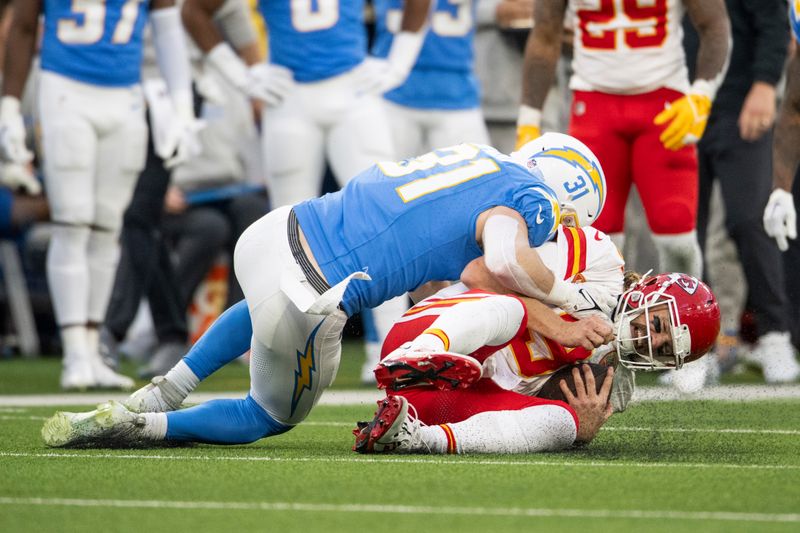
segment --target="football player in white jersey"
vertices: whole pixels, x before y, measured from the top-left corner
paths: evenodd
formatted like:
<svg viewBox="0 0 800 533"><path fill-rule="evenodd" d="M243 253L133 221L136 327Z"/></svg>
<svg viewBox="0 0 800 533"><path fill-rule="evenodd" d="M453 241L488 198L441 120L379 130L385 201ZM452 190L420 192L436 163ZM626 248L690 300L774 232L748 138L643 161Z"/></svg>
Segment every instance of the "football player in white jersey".
<svg viewBox="0 0 800 533"><path fill-rule="evenodd" d="M699 277L702 269L701 254L695 232L698 186L696 153L693 145L702 135L715 93L724 76L730 49L730 31L724 0L555 0L535 3L535 25L528 40L525 55L522 104L518 120L518 145L539 135L543 102L554 78L556 65L561 49L561 37L568 8L575 28L573 70L570 86L574 93L571 111L570 134L580 139L597 153L607 172L611 194L606 208L594 226L612 236L618 247L623 248L624 212L631 184L636 184L659 254L661 271L681 271ZM696 79L690 86L683 50L681 23L686 12L698 30L700 41Z"/></svg>
<svg viewBox="0 0 800 533"><path fill-rule="evenodd" d="M633 391L632 369L678 369L708 352L715 342L720 326L719 306L707 285L686 274L664 274L656 276L626 277L627 288L616 310L614 336L608 325L576 320L575 315L560 316L539 302L476 290L453 294L449 288L413 307L390 333L384 352L389 352L376 371L388 391L371 423L359 423L354 450L363 453L526 453L561 450L577 442L589 442L614 411L623 411ZM627 379L618 387L618 374L612 371L616 360ZM594 264L583 271L589 281L594 278ZM591 359L602 364L584 365ZM575 364L582 366L583 379ZM616 277L622 278L618 265Z"/></svg>
<svg viewBox="0 0 800 533"><path fill-rule="evenodd" d="M193 112L188 58L178 11L172 0L87 0L75 3L65 0L17 0L6 57L0 112L0 159L17 163L29 161L31 156L24 144L24 130L18 104L36 49L39 16L43 16L44 31L41 47L41 75L38 98L44 156L44 172L47 194L52 211L53 231L47 262L47 273L64 352L61 388L70 389L93 387L131 388L133 381L106 368L98 354L98 325L103 321L120 251L117 242L122 216L146 156L146 129L140 75L142 52L142 35L146 22L150 19L159 59L176 111L165 148L171 165L177 164L190 155L197 126Z"/></svg>

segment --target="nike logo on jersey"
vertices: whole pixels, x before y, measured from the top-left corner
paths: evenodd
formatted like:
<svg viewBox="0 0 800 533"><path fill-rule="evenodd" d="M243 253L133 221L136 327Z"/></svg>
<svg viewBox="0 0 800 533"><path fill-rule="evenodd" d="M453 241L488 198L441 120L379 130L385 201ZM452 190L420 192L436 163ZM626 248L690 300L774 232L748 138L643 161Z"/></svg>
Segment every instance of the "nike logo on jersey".
<svg viewBox="0 0 800 533"><path fill-rule="evenodd" d="M596 231L595 235L594 236L594 240L598 241L602 241L603 240L601 235L599 231Z"/></svg>
<svg viewBox="0 0 800 533"><path fill-rule="evenodd" d="M542 224L544 221L544 219L541 214L542 208L540 205L537 213L536 218L535 220L537 224Z"/></svg>

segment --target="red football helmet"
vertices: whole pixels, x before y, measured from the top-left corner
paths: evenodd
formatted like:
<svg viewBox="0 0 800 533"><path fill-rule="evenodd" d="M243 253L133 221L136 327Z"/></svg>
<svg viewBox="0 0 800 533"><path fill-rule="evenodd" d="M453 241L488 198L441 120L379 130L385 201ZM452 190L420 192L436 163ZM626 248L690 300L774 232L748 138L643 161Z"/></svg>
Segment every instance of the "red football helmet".
<svg viewBox="0 0 800 533"><path fill-rule="evenodd" d="M696 278L682 273L669 273L653 276L646 276L622 295L615 314L615 323L617 351L621 364L632 369L644 370L679 369L684 363L694 361L708 352L716 341L720 328L720 309L715 297L708 286Z"/></svg>

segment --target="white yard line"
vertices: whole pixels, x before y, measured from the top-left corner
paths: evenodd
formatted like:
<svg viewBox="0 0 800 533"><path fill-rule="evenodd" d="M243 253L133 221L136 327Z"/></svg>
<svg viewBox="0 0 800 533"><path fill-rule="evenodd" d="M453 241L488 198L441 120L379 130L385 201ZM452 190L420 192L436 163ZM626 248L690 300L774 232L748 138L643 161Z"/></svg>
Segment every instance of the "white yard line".
<svg viewBox="0 0 800 533"><path fill-rule="evenodd" d="M800 522L800 514L754 513L708 511L696 512L660 510L558 509L511 507L512 508L395 505L343 504L276 502L179 501L159 500L70 499L66 498L26 498L0 497L0 504L23 506L107 507L116 508L177 509L183 510L190 509L241 511L315 512L330 513L359 513L421 515L483 516L506 517L510 516L575 518L620 519L719 521L793 523Z"/></svg>
<svg viewBox="0 0 800 533"><path fill-rule="evenodd" d="M637 388L633 398L633 402L648 401L681 400L714 400L737 401L788 399L800 399L800 384L782 385L759 385L728 385L709 387L692 396L682 396L675 390L665 387L649 386ZM52 406L71 405L92 405L109 400L123 401L128 394L111 392L97 392L95 393L70 393L35 395L0 395L0 407ZM320 405L371 405L384 395L379 390L328 390L322 395ZM220 398L243 398L247 392L224 392L220 393L193 393L186 400L192 404Z"/></svg>
<svg viewBox="0 0 800 533"><path fill-rule="evenodd" d="M451 457L387 457L381 456L323 457L273 457L260 455L254 456L222 456L169 454L161 455L154 453L100 453L96 454L81 452L56 451L43 453L19 452L0 452L0 459L5 458L43 458L63 460L90 459L165 461L236 462L314 463L318 462L357 463L372 463L425 464L459 466L510 466L519 467L534 466L592 468L703 469L764 470L779 470L795 471L800 470L800 465L752 464L728 463L680 463L652 462L642 463L638 462L568 461L554 461L496 460L492 459L482 460L464 460Z"/></svg>

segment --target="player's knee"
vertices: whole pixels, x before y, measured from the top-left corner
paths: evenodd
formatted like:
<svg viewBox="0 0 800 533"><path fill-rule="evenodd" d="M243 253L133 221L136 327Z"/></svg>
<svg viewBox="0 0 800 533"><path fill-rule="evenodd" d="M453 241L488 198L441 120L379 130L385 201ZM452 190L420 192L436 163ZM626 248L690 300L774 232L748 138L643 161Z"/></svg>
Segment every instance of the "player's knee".
<svg viewBox="0 0 800 533"><path fill-rule="evenodd" d="M76 260L84 257L88 248L91 232L88 225L54 224L52 228L51 241L49 257L58 264L70 264Z"/></svg>
<svg viewBox="0 0 800 533"><path fill-rule="evenodd" d="M647 214L650 227L653 233L657 235L665 235L680 234L690 232L695 229L696 221L696 210L687 202L682 202L678 201L661 204L657 209L652 209Z"/></svg>
<svg viewBox="0 0 800 533"><path fill-rule="evenodd" d="M290 430L293 426L280 423L270 415L254 400L252 396L248 395L242 402L240 406L242 418L241 432L240 436L247 442L253 442L259 439L280 434Z"/></svg>

